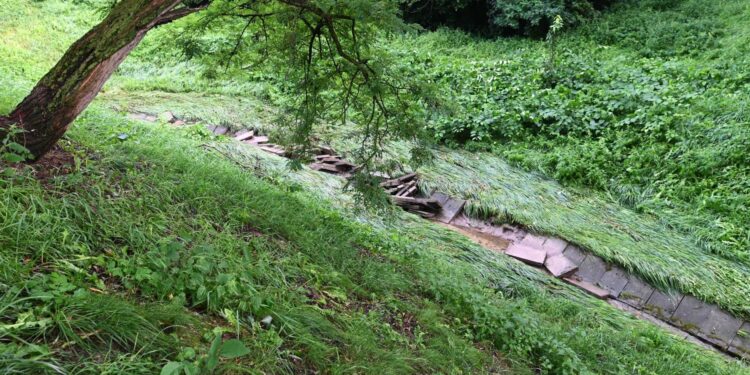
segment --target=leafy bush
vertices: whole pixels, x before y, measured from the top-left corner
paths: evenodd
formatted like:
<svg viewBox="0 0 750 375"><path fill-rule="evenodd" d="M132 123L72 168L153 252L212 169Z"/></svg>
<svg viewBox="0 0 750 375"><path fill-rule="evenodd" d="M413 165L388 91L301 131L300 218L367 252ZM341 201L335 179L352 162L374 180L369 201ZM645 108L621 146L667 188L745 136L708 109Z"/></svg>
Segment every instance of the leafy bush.
<svg viewBox="0 0 750 375"><path fill-rule="evenodd" d="M567 25L576 25L595 14L596 10L607 4L609 0L524 0L520 1L504 0L405 0L404 10L407 20L419 23L424 26L430 28L447 25L470 31L477 31L493 35L506 34L520 34L538 37L544 36L553 20L557 15L563 17Z"/></svg>
<svg viewBox="0 0 750 375"><path fill-rule="evenodd" d="M405 37L392 44L418 79L436 84L443 99L431 114L430 127L436 137L449 144L492 150L527 168L540 171L562 182L605 190L636 210L652 213L670 225L694 233L707 250L731 258L750 262L750 216L745 214L750 197L748 157L748 73L741 67L748 66L748 28L739 20L747 16L748 8L737 0L710 7L703 0L680 2L628 2L617 6L600 19L561 36L553 50L545 42L511 39L484 41L459 32L443 31L421 36L416 42ZM555 52L554 77L549 77L550 53Z"/></svg>

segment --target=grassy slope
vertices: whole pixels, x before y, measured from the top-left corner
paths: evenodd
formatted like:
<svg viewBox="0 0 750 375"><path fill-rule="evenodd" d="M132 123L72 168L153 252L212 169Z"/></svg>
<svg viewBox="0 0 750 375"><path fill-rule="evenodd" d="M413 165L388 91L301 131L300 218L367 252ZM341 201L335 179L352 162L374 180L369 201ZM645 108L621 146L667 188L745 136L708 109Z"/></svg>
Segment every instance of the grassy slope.
<svg viewBox="0 0 750 375"><path fill-rule="evenodd" d="M673 338L542 274L485 251L450 232L401 213L389 221L347 209L352 203L334 194L341 181L307 171L292 173L283 168L283 161L231 145L215 143L195 129L177 133L166 128L133 123L97 104L75 124L65 147L78 151L81 165L75 173L55 180L47 188L24 176L4 177L0 209L0 287L4 292L0 304L0 365L5 372L41 372L45 365L57 363L76 373L153 373L168 360L191 358L189 347L203 354L216 331L241 338L252 352L238 361L223 361L223 368L230 372L292 371L299 364L291 354L302 357L302 365L327 369L331 373L458 372L519 371L540 366L600 373L741 373L747 370ZM72 23L90 16L69 5L51 1L41 3L14 2L3 7L4 52L0 69L11 74L0 78L13 89L0 95L0 111L7 111L61 52L65 42L47 49L17 49L61 36L40 27L35 37L26 31L27 25L54 24L60 14ZM223 151L233 150L234 162L199 147L206 142ZM262 329L257 320L267 315L274 317L273 329ZM86 29L84 23L66 33L71 39ZM130 134L125 143L114 139L118 133ZM493 348L502 349L504 361Z"/></svg>
<svg viewBox="0 0 750 375"><path fill-rule="evenodd" d="M641 81L649 83L634 92L631 105L640 105L653 91L665 98L643 115L655 123L669 122L658 113L678 111L674 118L690 118L696 125L676 148L689 150L674 161L659 152L665 146L650 141L629 151L628 162L618 159L623 151L601 151L598 147L619 147L619 143L636 144L631 138L650 140L648 133L618 130L594 142L585 137L564 137L551 141L519 132L516 141L494 145L494 153L440 150L435 164L422 167L426 185L471 199L469 207L478 214L499 216L573 241L666 289L675 289L715 303L746 317L750 316L750 287L743 281L750 277L750 269L742 254L745 250L741 224L744 219L742 165L715 154L738 151L742 156L743 130L741 123L730 121L711 131L703 131L712 123L699 118L724 116L742 103L740 95L732 95L720 105L711 101L724 96L705 93L699 107L683 103L680 95L693 96L719 68L701 69L703 62L684 54L699 48L735 46L712 58L719 64L722 58L732 61L743 56L739 49L745 36L741 29L721 34L722 39L690 39L698 30L657 20L685 17L680 8L662 13L648 10L648 2L642 7L624 7L561 40L561 66L577 72L590 86L583 85L585 93L572 94L561 88L547 92L537 91L540 68L545 63L545 47L541 42L513 39L483 42L457 33L442 32L400 39L390 44L417 73L434 80L454 101L453 125L457 130L466 118L478 122L501 107L509 117L534 109L527 99L540 95L566 108L573 113L581 108L601 109L628 98L610 89L613 81L622 84ZM262 79L226 77L222 86L202 77L203 69L197 64L166 62L180 60L172 45L159 44L154 36L138 50L103 96L115 109L159 112L170 110L180 115L243 126L254 126L273 130L273 111L256 98L275 100L284 97L260 72ZM706 154L698 158L709 164L727 159L737 168L722 169L720 188L708 189L699 184L676 181L682 172L658 171L638 189L682 189L680 194L691 198L686 201L667 191L634 197L635 191L623 192L620 186L634 186L632 181L615 186L604 193L573 187L562 188L557 183L509 166L507 159L564 179L583 171L611 178L616 165L624 165L635 177L663 165L670 169L694 166L689 155ZM716 199L740 204L727 215L716 215L702 208L691 210L691 206L709 204ZM718 11L708 12L694 22L709 28L718 26L709 22L736 8L745 9L736 2L726 2ZM608 35L620 33L629 37L652 35L645 47L625 37L601 47L593 35ZM346 141L355 137L334 132L326 136L342 150L352 146ZM664 28L676 30L676 40L659 38ZM396 147L393 157L406 164L406 150ZM624 19L637 19L633 30L622 31ZM511 106L495 101L495 96L517 98ZM659 83L665 73L674 83L663 88ZM712 91L725 92L727 81L711 87ZM682 46L682 52L668 51L664 46ZM664 53L677 55L664 64ZM644 21L656 30L641 30ZM489 120L486 131L498 125ZM638 161L638 154L651 160ZM708 140L700 134L713 134ZM715 108L708 115L705 108ZM664 163L654 161L666 157Z"/></svg>

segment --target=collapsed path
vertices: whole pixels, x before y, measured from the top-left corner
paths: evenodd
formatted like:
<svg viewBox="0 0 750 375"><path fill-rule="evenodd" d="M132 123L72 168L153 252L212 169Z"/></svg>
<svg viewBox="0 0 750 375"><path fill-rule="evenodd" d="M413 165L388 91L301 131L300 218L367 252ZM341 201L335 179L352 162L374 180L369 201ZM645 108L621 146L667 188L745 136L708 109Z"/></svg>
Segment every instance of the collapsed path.
<svg viewBox="0 0 750 375"><path fill-rule="evenodd" d="M750 359L750 322L741 320L716 306L701 301L692 296L678 293L666 293L650 285L642 279L563 239L530 233L518 226L506 224L500 225L470 217L463 211L466 201L437 192L426 194L420 191L416 172L395 178L383 176L381 186L390 196L393 202L408 211L438 223L462 234L487 249L510 256L530 266L541 269L597 298L607 301L615 307L659 326L680 337L699 345L736 357ZM246 129L233 133L228 127L210 125L206 128L216 135L232 137L237 141L281 157L291 156L280 146L270 143L268 137ZM319 147L313 163L309 165L311 169L348 178L356 171L357 166L347 161L329 147ZM131 118L153 122L158 119L153 115L140 114L130 114ZM175 125L186 124L170 115L169 122Z"/></svg>

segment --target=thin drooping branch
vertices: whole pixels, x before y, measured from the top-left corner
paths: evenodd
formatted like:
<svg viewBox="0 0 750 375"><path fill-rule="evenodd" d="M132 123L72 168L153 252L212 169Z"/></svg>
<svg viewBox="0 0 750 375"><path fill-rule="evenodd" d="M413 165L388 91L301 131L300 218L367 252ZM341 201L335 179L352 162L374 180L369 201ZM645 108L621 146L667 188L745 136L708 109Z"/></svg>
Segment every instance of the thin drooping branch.
<svg viewBox="0 0 750 375"><path fill-rule="evenodd" d="M172 22L189 15L198 12L207 8L208 4L195 7L191 7L185 6L178 8L176 8L162 15L157 21L155 26L160 26Z"/></svg>

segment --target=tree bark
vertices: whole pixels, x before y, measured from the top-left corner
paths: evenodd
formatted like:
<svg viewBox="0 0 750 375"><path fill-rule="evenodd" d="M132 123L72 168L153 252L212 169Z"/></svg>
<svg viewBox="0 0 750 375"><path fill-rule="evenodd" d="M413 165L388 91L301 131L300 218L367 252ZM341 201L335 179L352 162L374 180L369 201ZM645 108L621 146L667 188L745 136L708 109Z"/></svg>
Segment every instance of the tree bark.
<svg viewBox="0 0 750 375"><path fill-rule="evenodd" d="M18 142L26 147L36 159L51 149L67 130L69 126L91 102L124 59L140 42L152 28L173 19L176 12L184 9L174 10L183 0L121 0L113 8L105 19L72 45L56 65L38 83L27 97L6 117L0 116L0 130L14 124L24 130Z"/></svg>

